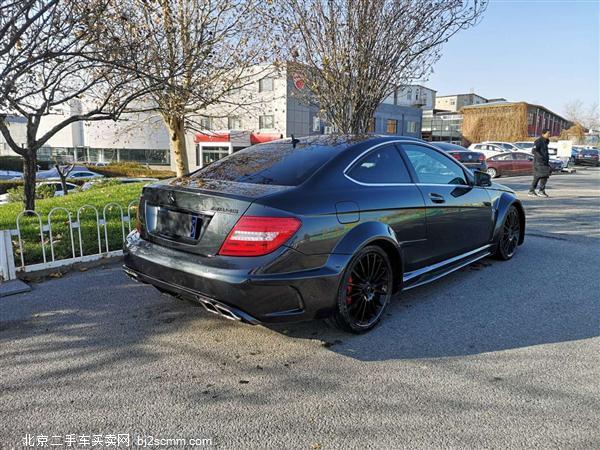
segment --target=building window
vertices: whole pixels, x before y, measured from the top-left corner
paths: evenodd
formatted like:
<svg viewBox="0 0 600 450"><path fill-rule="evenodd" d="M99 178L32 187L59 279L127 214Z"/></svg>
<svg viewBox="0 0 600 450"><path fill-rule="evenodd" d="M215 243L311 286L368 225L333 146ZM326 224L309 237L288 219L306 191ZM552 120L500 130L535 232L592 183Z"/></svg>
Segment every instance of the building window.
<svg viewBox="0 0 600 450"><path fill-rule="evenodd" d="M199 165L205 166L214 162L228 155L230 150L226 147L214 146L203 146L197 145L196 150L196 166L201 166Z"/></svg>
<svg viewBox="0 0 600 450"><path fill-rule="evenodd" d="M369 123L367 131L369 133L375 133L376 125L376 118L374 117L372 117L369 122Z"/></svg>
<svg viewBox="0 0 600 450"><path fill-rule="evenodd" d="M233 130L240 130L242 129L241 120L239 117L235 116L233 117L228 117L228 129Z"/></svg>
<svg viewBox="0 0 600 450"><path fill-rule="evenodd" d="M312 131L315 132L321 132L321 122L319 117L318 116L314 116L313 119Z"/></svg>
<svg viewBox="0 0 600 450"><path fill-rule="evenodd" d="M259 116L259 128L262 129L273 129L274 127L274 116L272 115L261 115L263 116Z"/></svg>
<svg viewBox="0 0 600 450"><path fill-rule="evenodd" d="M212 128L212 118L210 117L201 117L200 120L200 128L203 130L211 130Z"/></svg>
<svg viewBox="0 0 600 450"><path fill-rule="evenodd" d="M259 80L259 92L269 92L274 90L274 87L273 78L269 77L262 78L264 79Z"/></svg>
<svg viewBox="0 0 600 450"><path fill-rule="evenodd" d="M407 92L407 100L411 100L412 96L412 89L408 89Z"/></svg>
<svg viewBox="0 0 600 450"><path fill-rule="evenodd" d="M405 132L410 133L417 133L417 123L416 121L406 120L405 123Z"/></svg>
<svg viewBox="0 0 600 450"><path fill-rule="evenodd" d="M452 105L456 105L456 100L457 99L453 98L451 99L450 100L450 104Z"/></svg>
<svg viewBox="0 0 600 450"><path fill-rule="evenodd" d="M389 134L393 134L393 135L397 134L397 131L398 121L394 119L388 119L387 122L387 133Z"/></svg>

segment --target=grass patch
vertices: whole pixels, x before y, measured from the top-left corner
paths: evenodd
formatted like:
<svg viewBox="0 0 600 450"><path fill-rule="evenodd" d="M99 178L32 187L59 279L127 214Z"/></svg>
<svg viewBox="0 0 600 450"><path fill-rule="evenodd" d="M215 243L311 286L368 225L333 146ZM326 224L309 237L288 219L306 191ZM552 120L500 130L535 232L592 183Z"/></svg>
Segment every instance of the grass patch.
<svg viewBox="0 0 600 450"><path fill-rule="evenodd" d="M123 207L123 216L131 215L131 228L135 228L137 200L145 183L99 186L83 192L72 193L65 197L55 197L36 201L36 212L40 214L43 226L48 224L48 213L55 207L65 208L71 215L71 222L76 222L78 209L85 205L96 207L100 220L103 216L103 208L110 203L115 203ZM80 257L79 229L73 228L73 245L70 236L68 214L63 210L56 210L52 215L52 236L55 260L73 257L73 246L75 250L75 256ZM23 245L23 256L26 265L43 262L39 222L37 216L29 216L23 215L20 220L20 226ZM80 212L81 246L85 255L98 253L98 231L95 210L86 207ZM109 251L122 248L123 241L121 223L121 213L118 207L109 207L106 212L106 219ZM23 210L22 203L0 204L0 229L16 229L16 218ZM21 266L21 255L17 236L13 236L13 245L17 267ZM43 235L47 262L51 260L50 236L47 230ZM106 251L106 243L104 226L100 225L100 242L102 252ZM129 223L125 221L125 235L129 230ZM128 212L127 207L132 201L136 202Z"/></svg>

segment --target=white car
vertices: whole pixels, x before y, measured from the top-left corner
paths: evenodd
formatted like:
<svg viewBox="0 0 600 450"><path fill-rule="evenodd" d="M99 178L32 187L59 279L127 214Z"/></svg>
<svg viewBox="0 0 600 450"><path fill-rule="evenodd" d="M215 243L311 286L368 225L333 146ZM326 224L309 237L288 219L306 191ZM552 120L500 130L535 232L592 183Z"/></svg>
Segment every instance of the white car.
<svg viewBox="0 0 600 450"><path fill-rule="evenodd" d="M534 146L534 142L530 141L518 141L520 142L515 142L514 145L519 148L521 152L531 153Z"/></svg>
<svg viewBox="0 0 600 450"><path fill-rule="evenodd" d="M496 145L501 147L509 151L517 152L521 152L521 150L519 147L512 143L499 141L486 141L486 143Z"/></svg>
<svg viewBox="0 0 600 450"><path fill-rule="evenodd" d="M469 146L469 150L476 151L484 154L487 159L501 154L511 152L503 146L493 143L484 142L482 143L472 144Z"/></svg>
<svg viewBox="0 0 600 450"><path fill-rule="evenodd" d="M55 189L54 197L59 197L64 196L64 192L60 181L51 181L47 182L44 182L36 184L39 186L50 185L54 187ZM72 183L66 182L67 189L68 193L78 188L78 186L77 185Z"/></svg>

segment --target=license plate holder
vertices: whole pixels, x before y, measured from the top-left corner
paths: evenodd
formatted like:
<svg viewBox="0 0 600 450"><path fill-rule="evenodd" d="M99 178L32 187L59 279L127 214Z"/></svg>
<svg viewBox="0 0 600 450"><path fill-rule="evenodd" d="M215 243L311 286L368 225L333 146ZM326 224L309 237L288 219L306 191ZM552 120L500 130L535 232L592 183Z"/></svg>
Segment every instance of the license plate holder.
<svg viewBox="0 0 600 450"><path fill-rule="evenodd" d="M183 240L198 240L200 236L200 232L202 228L202 219L197 215L165 208L159 207L157 213L156 233L172 239Z"/></svg>

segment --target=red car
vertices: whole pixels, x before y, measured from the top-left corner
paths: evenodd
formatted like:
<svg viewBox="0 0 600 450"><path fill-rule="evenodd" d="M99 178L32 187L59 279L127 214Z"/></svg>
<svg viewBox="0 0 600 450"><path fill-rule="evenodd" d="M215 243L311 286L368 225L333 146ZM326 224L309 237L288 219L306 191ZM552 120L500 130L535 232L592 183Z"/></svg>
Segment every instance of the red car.
<svg viewBox="0 0 600 450"><path fill-rule="evenodd" d="M510 152L494 156L487 159L487 172L493 179L500 176L523 175L528 175L533 173L533 157L531 154L520 152Z"/></svg>

